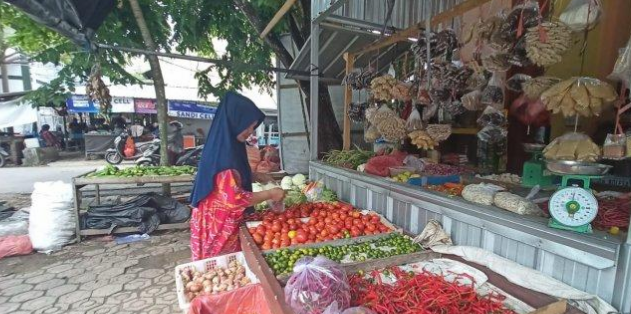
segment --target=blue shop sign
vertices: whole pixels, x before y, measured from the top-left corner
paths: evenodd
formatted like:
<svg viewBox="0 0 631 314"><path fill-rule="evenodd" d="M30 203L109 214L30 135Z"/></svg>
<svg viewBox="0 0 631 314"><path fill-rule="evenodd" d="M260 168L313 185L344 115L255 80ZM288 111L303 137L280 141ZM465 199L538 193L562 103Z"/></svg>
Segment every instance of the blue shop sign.
<svg viewBox="0 0 631 314"><path fill-rule="evenodd" d="M66 104L69 113L99 113L98 102L94 102L90 100L87 96L83 95L73 95L72 97L67 99Z"/></svg>
<svg viewBox="0 0 631 314"><path fill-rule="evenodd" d="M176 101L168 100L168 115L173 117L195 119L199 119L210 120L214 118L217 108L202 103L190 101Z"/></svg>

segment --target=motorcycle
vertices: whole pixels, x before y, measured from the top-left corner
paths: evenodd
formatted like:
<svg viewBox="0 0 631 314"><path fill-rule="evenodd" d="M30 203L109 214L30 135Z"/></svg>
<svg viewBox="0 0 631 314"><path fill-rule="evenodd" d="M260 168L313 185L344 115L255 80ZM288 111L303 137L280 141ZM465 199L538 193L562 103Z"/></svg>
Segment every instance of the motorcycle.
<svg viewBox="0 0 631 314"><path fill-rule="evenodd" d="M4 167L6 163L9 158L9 152L4 149L4 148L0 146L0 168Z"/></svg>
<svg viewBox="0 0 631 314"><path fill-rule="evenodd" d="M119 164L124 160L134 160L143 156L144 156L144 152L157 143L158 147L159 147L160 140L158 138L148 142L135 143L135 147L136 153L132 156L125 156L124 151L126 142L130 134L126 131L122 131L114 140L114 147L107 150L105 154L105 160L109 163L114 165Z"/></svg>
<svg viewBox="0 0 631 314"><path fill-rule="evenodd" d="M188 148L186 149L175 158L176 162L175 163L176 166L183 166L185 165L190 166L197 167L203 150L204 145L200 145L200 146ZM158 144L153 145L142 154L144 155L135 161L136 165L141 166L158 166L160 163L160 143L156 143Z"/></svg>

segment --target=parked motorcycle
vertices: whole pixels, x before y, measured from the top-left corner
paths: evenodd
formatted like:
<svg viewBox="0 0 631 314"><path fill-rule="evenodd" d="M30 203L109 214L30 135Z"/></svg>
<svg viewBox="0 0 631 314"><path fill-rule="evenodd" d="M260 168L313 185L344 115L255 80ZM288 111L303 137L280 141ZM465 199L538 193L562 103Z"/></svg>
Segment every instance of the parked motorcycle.
<svg viewBox="0 0 631 314"><path fill-rule="evenodd" d="M203 145L199 146L185 149L182 153L178 154L175 159L176 160L175 165L178 166L182 166L186 165L190 166L197 167L202 154L203 149ZM139 166L158 166L160 163L160 143L157 143L145 151L141 157L134 163Z"/></svg>
<svg viewBox="0 0 631 314"><path fill-rule="evenodd" d="M9 152L4 149L4 148L0 146L0 168L5 166L6 163L9 158Z"/></svg>
<svg viewBox="0 0 631 314"><path fill-rule="evenodd" d="M135 143L135 149L136 153L132 156L127 157L124 153L125 145L129 135L128 131L123 131L115 138L114 143L114 148L107 149L105 156L105 160L109 163L114 165L119 164L124 160L134 160L139 158L143 156L145 151L149 149L153 145L157 144L159 148L160 139L156 139L146 142Z"/></svg>

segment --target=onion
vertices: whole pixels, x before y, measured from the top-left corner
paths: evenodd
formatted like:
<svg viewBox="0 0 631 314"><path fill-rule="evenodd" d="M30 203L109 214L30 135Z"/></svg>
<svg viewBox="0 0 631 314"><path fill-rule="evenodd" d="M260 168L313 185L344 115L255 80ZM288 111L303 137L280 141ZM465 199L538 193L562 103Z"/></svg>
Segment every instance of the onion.
<svg viewBox="0 0 631 314"><path fill-rule="evenodd" d="M204 287L211 286L211 284L212 284L210 280L204 280L202 284Z"/></svg>
<svg viewBox="0 0 631 314"><path fill-rule="evenodd" d="M192 284L190 288L191 292L199 292L202 288L202 286L198 284Z"/></svg>
<svg viewBox="0 0 631 314"><path fill-rule="evenodd" d="M187 285L185 286L187 291L190 291L192 286L196 283L193 282L189 282L185 284Z"/></svg>

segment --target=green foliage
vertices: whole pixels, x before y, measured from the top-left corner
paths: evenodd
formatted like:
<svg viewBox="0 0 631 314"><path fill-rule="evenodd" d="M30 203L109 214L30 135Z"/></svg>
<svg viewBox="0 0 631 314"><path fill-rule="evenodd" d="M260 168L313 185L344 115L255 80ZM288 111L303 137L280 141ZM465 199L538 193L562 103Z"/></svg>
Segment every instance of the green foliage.
<svg viewBox="0 0 631 314"><path fill-rule="evenodd" d="M195 75L199 82L199 95L203 97L210 95L220 96L229 90L248 88L258 85L269 92L274 85L273 73L252 69L252 66L269 66L273 61L273 52L258 36L246 17L235 4L235 0L164 0L160 1L139 0L150 31L159 50L193 54L210 57L218 57L218 52L212 39L224 39L227 43L224 59L248 65L251 67L228 67L221 65L212 65ZM36 23L32 19L4 2L0 2L0 25L15 30L7 35L7 42L34 61L53 64L59 67L59 77L28 95L33 104L40 106L59 106L71 94L77 92L75 88L87 79L93 64L100 63L103 74L114 84L144 84L139 78L123 70L133 55L110 50L91 51L77 46L57 33ZM122 5L111 12L95 35L93 42L126 47L145 48L142 38L128 1L119 1ZM279 0L257 0L249 2L255 9L261 23L267 23L284 2ZM220 74L221 82L212 84L207 73L216 70ZM286 18L273 30L276 34L287 31Z"/></svg>

